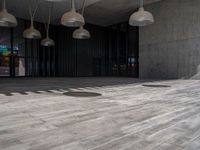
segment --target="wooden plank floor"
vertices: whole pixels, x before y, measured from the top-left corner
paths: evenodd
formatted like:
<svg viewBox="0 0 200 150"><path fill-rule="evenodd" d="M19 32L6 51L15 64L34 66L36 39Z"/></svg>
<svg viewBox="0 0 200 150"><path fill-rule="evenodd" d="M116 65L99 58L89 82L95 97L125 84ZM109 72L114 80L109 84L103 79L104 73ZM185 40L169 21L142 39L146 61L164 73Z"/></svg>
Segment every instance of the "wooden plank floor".
<svg viewBox="0 0 200 150"><path fill-rule="evenodd" d="M0 150L200 150L200 81L196 80L153 81L141 81L129 78L40 78L38 79L0 79Z"/></svg>

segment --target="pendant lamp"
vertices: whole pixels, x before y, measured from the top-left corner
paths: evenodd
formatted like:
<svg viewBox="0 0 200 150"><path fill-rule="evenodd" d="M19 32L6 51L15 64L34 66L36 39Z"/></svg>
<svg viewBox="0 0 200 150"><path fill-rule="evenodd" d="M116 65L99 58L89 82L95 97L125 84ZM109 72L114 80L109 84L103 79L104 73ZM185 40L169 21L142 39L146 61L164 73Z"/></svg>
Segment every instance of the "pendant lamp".
<svg viewBox="0 0 200 150"><path fill-rule="evenodd" d="M75 5L75 0L71 0L72 7L70 11L65 13L62 17L61 19L61 23L63 26L72 27L79 27L85 24L85 21L82 15L76 12Z"/></svg>
<svg viewBox="0 0 200 150"><path fill-rule="evenodd" d="M73 38L76 39L89 39L91 37L89 31L83 28L83 26L81 26L81 27L73 32Z"/></svg>
<svg viewBox="0 0 200 150"><path fill-rule="evenodd" d="M132 26L146 26L154 23L154 19L153 15L149 12L144 10L144 4L143 0L140 0L140 7L138 11L132 14L129 20L129 24Z"/></svg>
<svg viewBox="0 0 200 150"><path fill-rule="evenodd" d="M84 25L83 25L78 28L80 29L76 29L73 33L73 38L76 39L89 39L91 36L88 30L84 29ZM84 15L85 4L86 0L83 1L82 16Z"/></svg>
<svg viewBox="0 0 200 150"><path fill-rule="evenodd" d="M35 29L34 24L34 17L38 8L38 2L37 5L33 13L32 14L31 7L29 7L29 12L31 20L31 26L23 32L23 37L29 39L40 39L41 38L41 34L39 30Z"/></svg>
<svg viewBox="0 0 200 150"><path fill-rule="evenodd" d="M6 8L6 4L5 0L3 0L2 5L2 9L0 13L0 26L5 27L16 27L17 25L18 24L16 19L15 16L11 15L13 14L8 13Z"/></svg>
<svg viewBox="0 0 200 150"><path fill-rule="evenodd" d="M55 46L55 44L54 40L50 39L49 36L49 30L51 19L51 13L53 8L53 4L52 2L51 8L49 10L49 15L48 20L46 25L45 23L46 33L46 38L42 40L40 44L41 44L41 46L49 47L54 46Z"/></svg>

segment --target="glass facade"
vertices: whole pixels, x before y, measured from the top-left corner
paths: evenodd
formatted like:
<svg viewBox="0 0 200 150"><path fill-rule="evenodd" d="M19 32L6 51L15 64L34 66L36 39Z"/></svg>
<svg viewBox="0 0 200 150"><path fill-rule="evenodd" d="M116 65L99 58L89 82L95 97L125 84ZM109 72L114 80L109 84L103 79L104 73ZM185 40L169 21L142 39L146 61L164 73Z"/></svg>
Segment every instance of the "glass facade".
<svg viewBox="0 0 200 150"><path fill-rule="evenodd" d="M11 44L10 33L10 29L8 28L0 28L0 34L1 32L0 41L0 76L10 76L10 64L11 48Z"/></svg>
<svg viewBox="0 0 200 150"><path fill-rule="evenodd" d="M86 25L86 28L91 32L92 38L88 40L76 40L72 38L73 29L60 26L51 26L50 31L50 37L54 39L56 43L56 46L51 48L40 46L40 40L28 40L23 38L23 31L30 26L30 21L18 19L18 26L15 28L6 28L0 27L0 76L17 77L46 77L61 76L65 77L68 76L74 77L87 76L107 76L138 77L138 28L130 28L129 23L124 23L107 27L103 27L92 25ZM41 33L45 37L44 25L40 23L35 23L35 26Z"/></svg>
<svg viewBox="0 0 200 150"><path fill-rule="evenodd" d="M134 27L136 28L130 27L127 23L123 23L121 24L115 25L110 27L109 32L108 44L109 50L109 60L110 64L109 73L111 76L125 76L138 77L138 28Z"/></svg>
<svg viewBox="0 0 200 150"><path fill-rule="evenodd" d="M29 76L33 77L42 76L51 76L56 73L52 73L52 69L50 67L52 67L52 64L50 64L50 59L52 54L52 48L44 48L40 46L40 40L28 40L23 38L23 31L30 25L30 21L22 20L23 19L18 19L18 26L15 28L8 28L0 27L0 76L17 77ZM35 23L35 25L40 31L44 31L44 26L40 23ZM51 62L55 63L54 61Z"/></svg>

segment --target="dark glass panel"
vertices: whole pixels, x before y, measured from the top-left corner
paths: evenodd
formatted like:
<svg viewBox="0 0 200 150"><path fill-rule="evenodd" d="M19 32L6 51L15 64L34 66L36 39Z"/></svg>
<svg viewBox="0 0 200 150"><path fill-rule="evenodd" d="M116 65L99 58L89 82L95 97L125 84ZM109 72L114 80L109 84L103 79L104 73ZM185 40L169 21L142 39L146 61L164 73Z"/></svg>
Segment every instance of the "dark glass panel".
<svg viewBox="0 0 200 150"><path fill-rule="evenodd" d="M0 76L10 76L10 60L9 56L11 55L11 43L10 34L11 36L10 28L8 28L0 27Z"/></svg>

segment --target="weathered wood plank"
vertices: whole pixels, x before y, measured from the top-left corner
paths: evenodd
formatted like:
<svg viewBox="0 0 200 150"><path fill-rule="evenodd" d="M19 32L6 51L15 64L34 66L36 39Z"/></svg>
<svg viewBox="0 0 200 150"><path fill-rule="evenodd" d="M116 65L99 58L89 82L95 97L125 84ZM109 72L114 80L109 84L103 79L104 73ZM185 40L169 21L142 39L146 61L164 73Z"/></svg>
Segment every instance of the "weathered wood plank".
<svg viewBox="0 0 200 150"><path fill-rule="evenodd" d="M154 81L141 81L128 78L58 78L50 79L34 79L34 87L31 79L5 79L1 82L0 89L0 149L5 150L194 150L200 149L200 81L194 80ZM77 91L98 93L102 96L94 97L70 97L63 94L72 90ZM142 86L147 84L168 85L164 88L153 86Z"/></svg>

